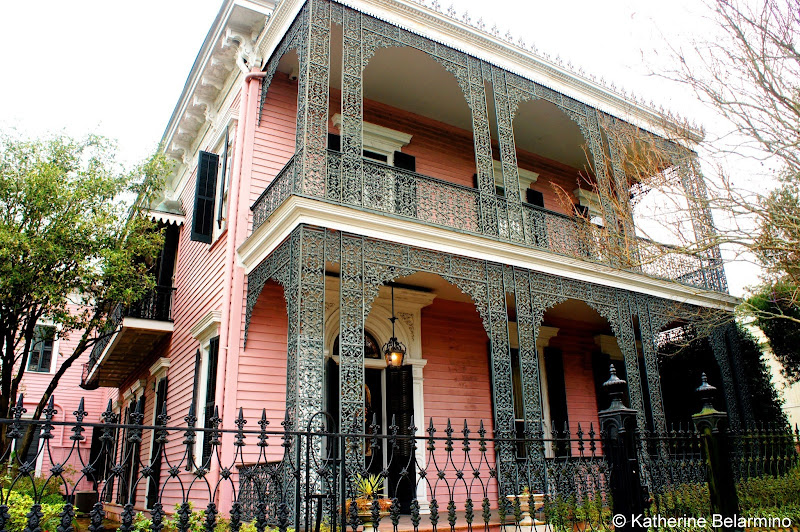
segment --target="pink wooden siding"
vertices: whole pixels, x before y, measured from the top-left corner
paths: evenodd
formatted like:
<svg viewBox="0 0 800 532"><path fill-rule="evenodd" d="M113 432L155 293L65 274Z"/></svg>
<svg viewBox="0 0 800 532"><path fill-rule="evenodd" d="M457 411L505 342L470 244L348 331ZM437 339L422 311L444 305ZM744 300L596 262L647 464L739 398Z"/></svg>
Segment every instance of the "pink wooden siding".
<svg viewBox="0 0 800 532"><path fill-rule="evenodd" d="M268 89L261 118L260 125L256 127L253 150L253 171L251 180L250 203L254 202L295 153L296 116L297 110L297 81L290 81L287 74L276 72L272 82Z"/></svg>
<svg viewBox="0 0 800 532"><path fill-rule="evenodd" d="M255 424L265 408L270 425L267 430L280 431L284 417L286 385L287 321L286 306L282 287L271 280L265 286L254 309L248 334L247 348L240 354L239 363L237 398L237 405L243 408L244 415L248 422L248 429L255 430L259 427ZM255 463L259 452L254 441L248 441L249 445L245 447L244 463ZM273 460L280 459L282 449L277 441L273 441L268 449L268 459Z"/></svg>
<svg viewBox="0 0 800 532"><path fill-rule="evenodd" d="M484 331L483 324L473 304L436 299L431 305L422 309L421 342L423 358L428 361L424 371L424 388L425 428L432 418L437 431L436 436L443 436L448 418L457 433L462 429L465 419L475 438L482 420L490 437L493 430L488 359L488 337ZM497 487L494 481L488 481L488 469L494 466L494 450L490 448L486 456L488 463L481 466L481 477L484 482L491 482L488 495L494 506L497 499ZM462 484L457 484L455 501L460 507L467 498L467 488ZM432 495L439 499L447 501L447 491L441 483ZM446 457L441 445L437 445L436 457L438 463L443 464ZM473 499L483 498L483 489L473 485L471 495ZM436 482L436 470L431 466L428 471L428 478L432 483ZM448 476L449 481L454 482L455 474Z"/></svg>
<svg viewBox="0 0 800 532"><path fill-rule="evenodd" d="M559 334L550 340L549 346L561 349L563 355L564 377L570 434L575 438L579 427L587 434L591 425L599 434L598 407L592 365L592 356L601 352L594 341L594 336L598 331L588 328L586 324L574 321L560 320L552 324L559 327ZM577 444L573 444L573 452L577 454L578 450ZM597 449L598 455L603 450Z"/></svg>
<svg viewBox="0 0 800 532"><path fill-rule="evenodd" d="M57 413L53 420L70 422L76 420L73 414L78 408L82 397L84 401L84 409L89 413L84 422L93 423L100 420L100 413L105 410L107 401L110 396L115 395L113 390L103 388L92 391L83 390L79 385L81 381L83 364L87 363L91 349L73 363L61 378L53 396ZM52 454L52 459L45 450L43 454L41 472L42 476L49 476L53 463L65 463L77 472L65 474L71 489L81 476L81 458L88 463L93 431L89 426L83 433L85 440L78 445L77 452L72 450L73 442L70 438L73 434L68 427L56 426L52 431L53 437L50 441L49 448ZM41 373L26 371L23 377L20 390L24 395L24 405L28 412L26 416L32 415L38 402L53 377L53 373ZM59 340L52 364L54 369L59 368L66 357L72 353L83 331L75 331L68 336ZM91 482L83 480L78 483L77 490L91 489Z"/></svg>

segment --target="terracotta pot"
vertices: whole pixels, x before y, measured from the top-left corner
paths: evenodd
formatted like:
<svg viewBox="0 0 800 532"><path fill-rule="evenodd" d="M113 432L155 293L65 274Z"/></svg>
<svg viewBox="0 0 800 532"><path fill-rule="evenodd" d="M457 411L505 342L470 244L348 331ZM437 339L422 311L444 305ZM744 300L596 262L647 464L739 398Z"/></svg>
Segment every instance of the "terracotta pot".
<svg viewBox="0 0 800 532"><path fill-rule="evenodd" d="M372 509L373 499L359 498L355 500L359 517L364 527L364 532L375 532L376 528L372 521ZM378 516L382 519L389 515L389 510L392 504L392 500L388 498L382 498L378 500L380 511ZM348 500L346 504L346 511L349 516L352 501Z"/></svg>

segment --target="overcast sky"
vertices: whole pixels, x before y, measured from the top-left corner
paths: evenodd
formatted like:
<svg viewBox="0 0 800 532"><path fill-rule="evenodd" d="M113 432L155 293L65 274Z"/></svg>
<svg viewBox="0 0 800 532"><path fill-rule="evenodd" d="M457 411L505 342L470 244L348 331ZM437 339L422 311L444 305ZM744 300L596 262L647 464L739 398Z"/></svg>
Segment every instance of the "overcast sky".
<svg viewBox="0 0 800 532"><path fill-rule="evenodd" d="M0 88L0 128L14 127L33 134L63 130L73 134L96 132L118 140L123 160L131 162L145 156L159 141L196 54L221 4L220 0L141 0L134 2L86 0L39 0L35 2L3 2L0 6L0 43L3 78ZM482 16L488 27L496 23L504 35L506 30L554 56L558 55L645 97L676 108L685 109L683 104L674 105L674 91L663 88L663 81L644 77L647 67L641 60L641 51L664 45L660 32L692 34L700 19L680 3L644 2L640 0L535 2L461 0L454 3L459 14L467 10L474 21Z"/></svg>
<svg viewBox="0 0 800 532"><path fill-rule="evenodd" d="M129 165L151 153L160 140L200 46L221 5L221 0L139 0L135 2L101 0L40 0L34 1L0 2L0 41L2 77L0 84L0 130L17 129L28 136L61 131L74 135L97 133L118 140L120 160ZM510 30L516 39L535 44L541 52L560 57L643 97L708 125L709 115L686 91L648 73L669 65L664 53L668 45L681 46L709 31L703 8L696 0L657 2L637 0L563 0L556 2L509 0L459 0L453 3L459 14L467 11L474 22L481 17L490 29L495 23L503 34ZM742 283L734 272L732 292L740 294ZM445 9L450 2L440 0Z"/></svg>

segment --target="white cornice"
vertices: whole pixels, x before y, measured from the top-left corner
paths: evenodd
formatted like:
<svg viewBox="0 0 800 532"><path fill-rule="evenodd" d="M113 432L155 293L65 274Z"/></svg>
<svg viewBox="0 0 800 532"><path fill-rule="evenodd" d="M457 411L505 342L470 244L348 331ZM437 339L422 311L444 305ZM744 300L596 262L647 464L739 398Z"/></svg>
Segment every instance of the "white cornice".
<svg viewBox="0 0 800 532"><path fill-rule="evenodd" d="M218 107L218 99L238 76L239 70L236 66L237 54L242 55L252 61L257 57L254 48L254 43L275 5L275 0L225 0L218 13L200 49L162 137L162 145L165 153L187 165L196 144L197 137L201 135L205 124L214 121Z"/></svg>
<svg viewBox="0 0 800 532"><path fill-rule="evenodd" d="M218 332L221 321L221 312L218 310L212 310L196 322L190 329L190 335L201 342L214 337Z"/></svg>
<svg viewBox="0 0 800 532"><path fill-rule="evenodd" d="M529 269L535 271L651 295L683 303L732 311L738 302L737 298L726 294L688 286L598 264L495 240L485 237L463 233L408 220L404 220L292 195L237 249L237 259L248 274L256 267L289 236L293 229L301 224L323 227L365 236Z"/></svg>
<svg viewBox="0 0 800 532"><path fill-rule="evenodd" d="M150 367L149 371L151 376L154 376L166 373L166 371L170 366L171 363L169 358L161 357Z"/></svg>
<svg viewBox="0 0 800 532"><path fill-rule="evenodd" d="M575 72L560 61L541 56L514 43L428 7L410 0L335 0L343 5L347 6L481 59L587 104L595 108L661 136L674 137L670 132L677 128L684 132L683 127L669 119L665 122L663 113L642 104L597 81ZM259 46L259 50L266 59L274 52L283 36L306 0L284 0L275 11L268 25ZM689 141L696 144L702 140L702 132L695 127L688 132Z"/></svg>

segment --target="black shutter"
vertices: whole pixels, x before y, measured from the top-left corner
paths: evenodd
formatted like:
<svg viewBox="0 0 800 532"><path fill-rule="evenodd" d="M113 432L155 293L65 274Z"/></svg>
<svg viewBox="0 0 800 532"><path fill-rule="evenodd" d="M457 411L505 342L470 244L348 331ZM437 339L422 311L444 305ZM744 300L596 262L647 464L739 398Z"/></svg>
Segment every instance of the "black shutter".
<svg viewBox="0 0 800 532"><path fill-rule="evenodd" d="M332 133L328 133L327 142L327 148L330 150L339 152L341 149L341 139L339 135Z"/></svg>
<svg viewBox="0 0 800 532"><path fill-rule="evenodd" d="M391 423L393 418L398 430L398 435L409 436L413 434L410 428L412 424L414 407L413 400L413 375L411 366L403 366L399 368L386 370L387 387L387 398L386 402L387 418L386 422ZM394 489L402 511L410 512L410 504L415 495L416 477L412 467L404 476L402 471L407 465L412 456L414 447L410 438L400 438L389 451L394 458L389 466L389 490L391 496Z"/></svg>
<svg viewBox="0 0 800 532"><path fill-rule="evenodd" d="M173 283L172 279L178 247L180 228L175 224L170 224L166 226L164 233L164 243L163 248L160 254L157 277L157 286L172 287Z"/></svg>
<svg viewBox="0 0 800 532"><path fill-rule="evenodd" d="M546 347L544 353L548 390L548 396L552 426L553 436L561 435L568 423L568 415L564 373L563 356L560 349ZM568 441L557 441L554 450L556 456L570 456L570 446Z"/></svg>
<svg viewBox="0 0 800 532"><path fill-rule="evenodd" d="M210 340L208 354L207 378L206 383L206 394L203 412L204 428L211 428L211 419L214 415L217 369L219 345L219 337L215 337ZM201 465L204 467L209 467L208 462L210 460L212 452L210 433L206 432L203 436L202 456Z"/></svg>
<svg viewBox="0 0 800 532"><path fill-rule="evenodd" d="M156 432L152 448L150 460L152 471L150 478L149 487L147 494L146 508L151 509L158 500L163 449L163 442L158 441L162 435ZM165 377L158 381L155 401L153 426L162 426L166 425L166 420L158 418L165 411L167 392L167 378Z"/></svg>
<svg viewBox="0 0 800 532"><path fill-rule="evenodd" d="M201 363L202 358L200 349L197 349L195 358L194 373L194 381L192 391L191 405L195 406L196 411L196 416L200 417L204 413L200 412L197 412L199 410L198 401L198 391L200 379ZM194 459L194 445L189 450L189 454L187 462L187 471L191 470L190 465ZM199 438L199 434L195 436Z"/></svg>
<svg viewBox="0 0 800 532"><path fill-rule="evenodd" d="M406 170L413 172L416 172L415 157L411 155L397 151L394 151L394 166L401 169Z"/></svg>
<svg viewBox="0 0 800 532"><path fill-rule="evenodd" d="M217 173L219 161L219 155L207 152L200 151L196 179L196 189L191 237L192 240L211 244L212 236Z"/></svg>
<svg viewBox="0 0 800 532"><path fill-rule="evenodd" d="M218 204L217 221L218 227L221 228L223 215L223 207L225 187L227 178L228 153L229 145L229 140L228 129L226 128L225 138L224 142L222 168L221 174L219 196L220 200Z"/></svg>
<svg viewBox="0 0 800 532"><path fill-rule="evenodd" d="M542 192L541 192L528 188L526 191L526 202L533 205L544 208L544 201Z"/></svg>

